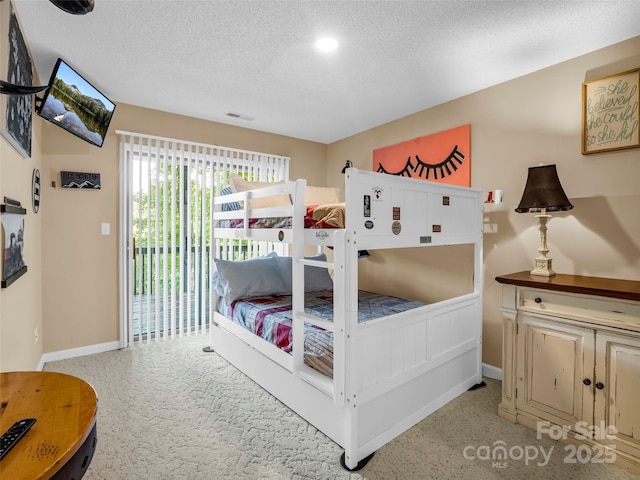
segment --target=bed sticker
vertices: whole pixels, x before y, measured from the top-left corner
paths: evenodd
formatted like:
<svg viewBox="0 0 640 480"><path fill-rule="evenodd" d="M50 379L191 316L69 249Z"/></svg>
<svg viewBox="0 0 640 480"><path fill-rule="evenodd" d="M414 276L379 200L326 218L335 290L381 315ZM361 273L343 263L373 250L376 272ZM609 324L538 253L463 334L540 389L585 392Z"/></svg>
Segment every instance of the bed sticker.
<svg viewBox="0 0 640 480"><path fill-rule="evenodd" d="M374 223L370 220L367 220L364 225L366 229L372 229L374 227Z"/></svg>
<svg viewBox="0 0 640 480"><path fill-rule="evenodd" d="M400 222L396 220L392 224L391 230L394 235L398 235L399 234L401 230L401 226Z"/></svg>
<svg viewBox="0 0 640 480"><path fill-rule="evenodd" d="M371 215L371 199L370 195L364 195L363 202L363 208L364 212L363 213L365 218L370 217Z"/></svg>
<svg viewBox="0 0 640 480"><path fill-rule="evenodd" d="M393 215L393 220L400 220L400 207L392 207Z"/></svg>
<svg viewBox="0 0 640 480"><path fill-rule="evenodd" d="M322 230L320 230L315 232L315 237L320 240L322 240L326 239L329 235L326 231Z"/></svg>
<svg viewBox="0 0 640 480"><path fill-rule="evenodd" d="M382 201L382 197L383 189L379 187L374 187L373 186L372 191L374 195L374 199L377 201Z"/></svg>
<svg viewBox="0 0 640 480"><path fill-rule="evenodd" d="M284 239L284 233L281 229L278 233L278 239L279 241L283 241Z"/></svg>

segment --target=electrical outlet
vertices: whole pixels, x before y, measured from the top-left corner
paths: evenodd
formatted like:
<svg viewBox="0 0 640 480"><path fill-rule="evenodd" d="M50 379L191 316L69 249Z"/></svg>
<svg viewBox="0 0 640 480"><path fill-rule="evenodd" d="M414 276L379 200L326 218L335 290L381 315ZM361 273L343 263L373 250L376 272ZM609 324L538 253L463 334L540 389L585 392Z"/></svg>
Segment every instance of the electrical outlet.
<svg viewBox="0 0 640 480"><path fill-rule="evenodd" d="M38 327L36 326L34 330L34 343L37 344L38 342L39 336Z"/></svg>

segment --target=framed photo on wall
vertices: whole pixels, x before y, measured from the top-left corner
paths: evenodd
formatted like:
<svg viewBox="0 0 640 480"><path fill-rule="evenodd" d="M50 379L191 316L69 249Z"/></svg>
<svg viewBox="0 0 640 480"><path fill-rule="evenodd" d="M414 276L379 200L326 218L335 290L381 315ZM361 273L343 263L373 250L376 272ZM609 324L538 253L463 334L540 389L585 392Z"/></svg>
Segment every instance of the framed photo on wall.
<svg viewBox="0 0 640 480"><path fill-rule="evenodd" d="M31 86L33 79L32 63L28 47L22 32L12 1L0 1L0 32L4 32L0 36L0 71L7 75L6 81L12 84L26 86ZM0 134L25 158L31 158L33 95L0 95Z"/></svg>
<svg viewBox="0 0 640 480"><path fill-rule="evenodd" d="M636 69L583 83L582 88L582 154L588 154L640 147L639 121L640 117L639 103L640 97L640 69Z"/></svg>
<svg viewBox="0 0 640 480"><path fill-rule="evenodd" d="M1 288L5 288L10 285L27 271L23 253L24 249L24 233L26 209L22 208L19 202L5 198L5 204L0 205L3 244Z"/></svg>

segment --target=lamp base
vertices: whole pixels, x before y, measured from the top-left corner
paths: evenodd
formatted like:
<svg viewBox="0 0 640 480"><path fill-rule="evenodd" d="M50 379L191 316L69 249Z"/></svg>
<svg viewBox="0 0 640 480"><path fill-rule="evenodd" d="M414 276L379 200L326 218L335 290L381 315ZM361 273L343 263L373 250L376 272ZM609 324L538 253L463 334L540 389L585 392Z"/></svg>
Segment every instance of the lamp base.
<svg viewBox="0 0 640 480"><path fill-rule="evenodd" d="M549 277L557 275L552 268L552 259L544 257L536 257L534 260L534 269L529 273L532 275L544 276Z"/></svg>

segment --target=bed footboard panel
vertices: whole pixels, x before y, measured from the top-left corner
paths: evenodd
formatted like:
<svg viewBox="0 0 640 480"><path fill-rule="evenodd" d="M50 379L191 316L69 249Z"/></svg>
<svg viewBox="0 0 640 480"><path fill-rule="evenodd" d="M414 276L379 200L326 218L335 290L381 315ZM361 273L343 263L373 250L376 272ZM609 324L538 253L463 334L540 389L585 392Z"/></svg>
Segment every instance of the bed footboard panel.
<svg viewBox="0 0 640 480"><path fill-rule="evenodd" d="M471 350L451 361L440 365L368 402L359 405L358 410L357 434L358 442L358 458L363 458L375 451L461 394L477 383L477 351Z"/></svg>
<svg viewBox="0 0 640 480"><path fill-rule="evenodd" d="M481 367L478 361L481 349L481 327L478 313L481 308L481 297L475 293L421 308L407 316L388 317L380 321L360 325L355 343L357 364L354 369L354 377L357 387L352 406L354 422L353 429L358 458L364 458L459 395L481 381Z"/></svg>
<svg viewBox="0 0 640 480"><path fill-rule="evenodd" d="M356 348L357 389L362 400L368 400L411 379L470 350L476 350L480 344L480 329L478 311L480 307L479 294L470 294L465 296L416 309L394 318L388 318L360 325L358 329Z"/></svg>

